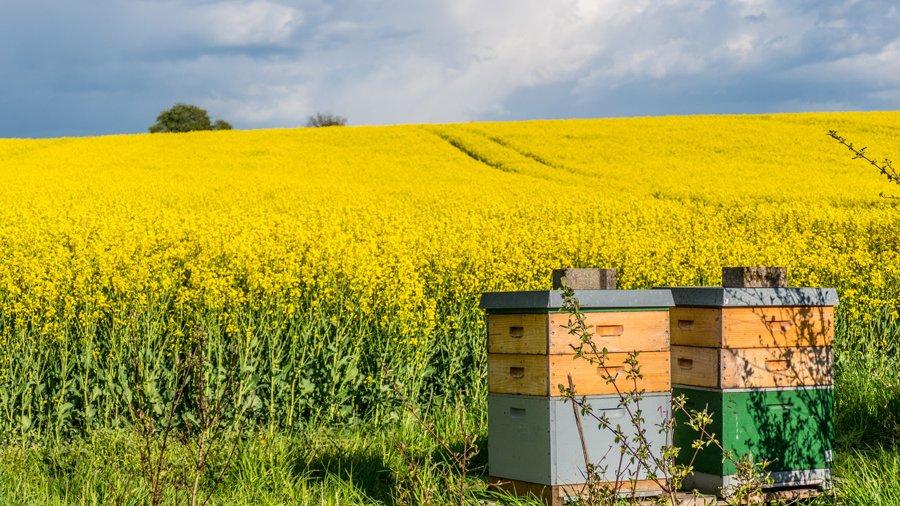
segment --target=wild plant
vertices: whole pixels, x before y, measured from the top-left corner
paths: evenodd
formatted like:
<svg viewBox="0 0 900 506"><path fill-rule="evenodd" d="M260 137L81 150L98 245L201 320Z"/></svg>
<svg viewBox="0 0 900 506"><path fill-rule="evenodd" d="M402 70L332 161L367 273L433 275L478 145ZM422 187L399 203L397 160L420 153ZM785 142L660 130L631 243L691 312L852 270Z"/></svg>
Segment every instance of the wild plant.
<svg viewBox="0 0 900 506"><path fill-rule="evenodd" d="M441 436L435 426L410 402L403 395L399 386L395 384L393 389L395 394L399 399L406 413L412 417L418 428L430 437L437 444L444 456L449 462L445 465L435 465L431 459L417 459L406 442L393 438L393 443L406 466L406 476L407 486L398 487L401 503L415 503L430 504L436 495L452 498L451 502L463 506L469 497L471 485L467 480L472 461L478 455L477 434L466 429L466 411L462 404L457 406L456 414L459 433L460 448L456 449L447 438ZM452 492L433 491L428 484L441 483L446 490Z"/></svg>
<svg viewBox="0 0 900 506"><path fill-rule="evenodd" d="M686 409L684 395L674 397L671 402L671 413L654 425L668 443L660 446L652 445L648 437L648 424L641 407L645 391L639 388L638 381L643 378L638 351L628 352L622 372L614 371L610 366L608 349L597 342L573 290L563 282L562 295L563 309L569 313L568 332L578 338L578 344L573 346L575 359L585 360L601 369L603 381L612 386L619 401L619 407L626 411L628 425L613 424L605 413L597 414L584 396L579 397L569 376L569 386L559 385L561 395L572 402L576 409L576 418L586 466L583 500L590 505L607 505L637 502L644 499L638 497L636 484L641 474L654 483L661 493L656 497L659 504L681 505L680 493L686 478L692 474L694 463L700 451L711 446L718 446L725 458L735 463L739 470L734 488L721 491L734 504L748 504L760 497L764 486L772 482L766 470L768 461L755 461L748 456L737 457L723 448L715 433L708 430L713 421L713 415L706 406L702 410ZM602 430L612 432L614 441L622 454L612 482L602 477L608 469L591 461L582 431L581 417L587 417ZM692 452L686 464L679 464L676 459L685 448L676 447L672 442L677 422L674 413L684 415L686 424L698 434L688 447ZM618 375L623 373L633 388L624 391L617 383Z"/></svg>
<svg viewBox="0 0 900 506"><path fill-rule="evenodd" d="M192 506L204 505L210 500L234 458L254 405L254 385L242 382L239 373L242 343L234 341L214 355L205 332L199 326L186 350L174 350L171 364L151 346L147 346L132 332L131 371L131 387L127 395L133 431L136 436L140 476L145 483L151 506L160 504L180 490ZM160 374L170 366L171 374Z"/></svg>
<svg viewBox="0 0 900 506"><path fill-rule="evenodd" d="M876 168L889 182L900 185L900 175L893 166L892 161L884 157L880 163L866 153L867 147L857 148L849 140L842 136L835 130L829 130L827 135L834 139L853 153L852 159L860 159ZM884 198L900 198L895 196L888 196L882 192L878 194Z"/></svg>

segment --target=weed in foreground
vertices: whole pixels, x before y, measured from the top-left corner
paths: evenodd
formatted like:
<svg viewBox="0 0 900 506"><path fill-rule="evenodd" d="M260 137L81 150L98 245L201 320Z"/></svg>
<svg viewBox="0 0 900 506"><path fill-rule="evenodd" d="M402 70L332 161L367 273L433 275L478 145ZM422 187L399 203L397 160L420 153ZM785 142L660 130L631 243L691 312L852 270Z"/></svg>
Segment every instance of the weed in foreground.
<svg viewBox="0 0 900 506"><path fill-rule="evenodd" d="M752 456L736 456L723 448L716 435L707 430L712 423L712 416L705 408L699 411L686 409L684 396L672 398L671 412L679 412L686 416L686 424L697 432L697 438L689 444L693 454L687 464L677 464L676 459L682 450L670 443L658 446L651 443L648 437L648 423L641 408L644 391L639 389L638 380L642 378L638 351L628 352L623 372L633 388L623 391L616 382L619 372L613 373L608 363L608 349L597 342L573 291L563 280L563 308L569 313L568 332L578 338L579 344L573 347L576 359L586 360L603 371L602 379L614 388L620 406L627 412L627 425L613 424L605 414L595 414L585 397L578 397L570 377L568 386L559 385L561 394L579 408L581 417L588 417L602 430L611 431L622 454L612 480L606 479L608 467L590 462L587 447L581 434L582 448L585 456L586 472L583 500L589 505L606 505L638 502L635 483L641 479L650 479L662 493L656 499L661 504L678 505L681 501L679 493L686 478L693 473L693 464L701 449L714 445L723 451L724 458L734 463L738 469L735 486L721 492L731 504L752 504L759 501L764 487L772 483L766 468L770 462L753 460ZM652 426L665 435L665 441L672 442L676 422L674 416L668 415ZM581 422L578 416L578 425L581 432Z"/></svg>

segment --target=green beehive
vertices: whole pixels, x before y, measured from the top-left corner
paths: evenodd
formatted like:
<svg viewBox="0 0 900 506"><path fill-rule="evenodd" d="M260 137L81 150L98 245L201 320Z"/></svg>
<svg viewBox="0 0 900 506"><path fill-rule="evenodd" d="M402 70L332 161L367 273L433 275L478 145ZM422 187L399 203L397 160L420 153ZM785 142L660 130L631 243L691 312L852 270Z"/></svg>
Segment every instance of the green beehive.
<svg viewBox="0 0 900 506"><path fill-rule="evenodd" d="M711 412L714 424L709 429L735 459L748 454L755 462L768 461L774 487L797 486L829 487L833 440L833 365L834 307L838 303L836 291L830 288L789 288L785 286L786 272L785 268L723 268L723 287L670 288L675 305L670 311L673 396L685 395L687 409L701 410L705 407ZM710 447L701 451L694 462L695 475L686 478L685 487L728 496L736 482L735 463L724 457L722 449ZM680 448L679 463L688 464L695 453L690 443L698 438L696 432L684 424L685 415L678 413L679 420L673 440Z"/></svg>
<svg viewBox="0 0 900 506"><path fill-rule="evenodd" d="M673 396L685 395L687 410L701 410L705 407L712 414L713 423L707 430L716 435L725 450L737 456L749 454L758 462L764 459L771 462L768 468L774 483L780 486L825 484L830 480L833 440L833 387L821 387L716 390L675 386ZM736 467L732 461L723 459L722 451L714 445L700 451L694 461L695 475L685 484L690 488L712 491L722 488L729 489L735 484ZM674 436L674 444L682 449L679 459L679 464L687 464L693 457L691 442L698 438L697 433L685 424L685 415L676 412L677 427Z"/></svg>

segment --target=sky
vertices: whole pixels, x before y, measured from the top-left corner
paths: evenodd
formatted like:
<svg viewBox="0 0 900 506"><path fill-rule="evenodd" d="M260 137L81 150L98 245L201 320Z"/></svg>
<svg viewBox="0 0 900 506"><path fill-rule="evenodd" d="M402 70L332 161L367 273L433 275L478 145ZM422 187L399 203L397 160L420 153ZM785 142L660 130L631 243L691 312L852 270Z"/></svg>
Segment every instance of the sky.
<svg viewBox="0 0 900 506"><path fill-rule="evenodd" d="M54 137L146 132L160 112L179 102L195 104L242 129L302 126L311 113L326 112L344 116L354 125L701 114L900 109L900 6L889 0L845 1L522 0L0 0L0 137Z"/></svg>

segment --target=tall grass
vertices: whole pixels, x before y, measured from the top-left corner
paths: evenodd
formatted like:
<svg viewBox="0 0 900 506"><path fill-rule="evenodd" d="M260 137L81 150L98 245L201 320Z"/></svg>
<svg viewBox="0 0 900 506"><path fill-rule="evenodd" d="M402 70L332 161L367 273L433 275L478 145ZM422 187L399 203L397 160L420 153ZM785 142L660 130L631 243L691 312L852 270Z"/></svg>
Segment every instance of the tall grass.
<svg viewBox="0 0 900 506"><path fill-rule="evenodd" d="M857 448L871 446L892 445L900 440L900 322L886 313L865 324L858 322L845 322L839 319L835 345L836 404L835 409L837 442L840 446Z"/></svg>
<svg viewBox="0 0 900 506"><path fill-rule="evenodd" d="M527 500L502 496L485 488L487 450L483 318L470 304L455 307L460 328L434 335L426 353L411 360L394 336L378 335L357 322L339 319L291 320L283 330L254 333L247 338L240 361L241 380L258 406L240 447L212 501L218 504L365 504L452 503L457 499L447 485L456 472L444 448L400 405L401 398L410 401L443 440L457 449L463 432L477 433L481 451L470 463L466 500L526 504ZM148 354L163 390L178 338L190 341L190 334L181 337L153 330L159 322L144 314L116 332L95 337L94 347L80 339L62 340L27 349L21 339L14 390L3 392L4 440L0 448L0 502L56 504L142 504L147 492L139 474L134 433L127 429L128 361L126 352L136 347ZM900 328L887 314L873 322L845 321L839 313L836 341L836 451L834 496L821 497L815 504L898 504L897 466L900 460L900 358L897 353ZM210 318L199 321L193 331L206 331L214 351L228 339ZM176 490L169 490L168 502L176 505L183 499ZM105 343L100 354L94 351L98 340ZM211 366L210 379L217 379Z"/></svg>
<svg viewBox="0 0 900 506"><path fill-rule="evenodd" d="M900 408L900 325L887 311L866 322L837 320L838 324L835 345L835 466L833 471L835 478L834 500L837 505L900 505Z"/></svg>
<svg viewBox="0 0 900 506"><path fill-rule="evenodd" d="M452 462L440 443L424 430L418 421L406 412L389 424L362 423L352 428L316 427L290 433L267 434L260 431L245 439L220 488L216 490L213 504L416 504L420 503L443 504L456 502L456 493L448 487L448 480L454 479ZM108 431L98 430L85 437L77 437L59 445L43 442L25 448L15 445L0 447L0 502L14 504L40 502L44 504L144 504L147 491L139 476L136 442L128 431ZM468 406L461 412L462 405L425 417L444 443L455 446L461 443L460 435L468 431L477 433L482 453L470 462L473 476L468 479L465 495L467 503L483 499L510 501L504 495L488 490L482 476L487 462L484 406ZM184 496L175 488L168 490L166 504L182 504Z"/></svg>
<svg viewBox="0 0 900 506"><path fill-rule="evenodd" d="M429 406L485 397L485 358L482 316L470 301L443 304L439 315L442 320L452 319L455 324L438 328L425 342L413 342L373 321L387 315L374 315L371 321L344 313L344 307L354 302L339 295L328 313L310 311L287 317L270 308L237 313L237 332L222 324L221 314L189 315L175 322L166 311L133 313L127 320L83 329L74 325L56 339L36 339L31 333L0 316L0 331L12 336L0 352L8 365L0 386L0 440L35 441L50 438L57 442L95 430L127 426L135 356L147 366L150 388L160 392L160 405L173 382L174 363L202 332L208 344L211 361L207 381L213 388L223 379L218 372L227 358L228 342L242 341L238 367L241 396L253 404L252 422L270 432L296 430L309 424L330 423L354 424L362 420L382 420L398 410L395 391Z"/></svg>
<svg viewBox="0 0 900 506"><path fill-rule="evenodd" d="M837 504L891 506L900 504L900 450L896 444L892 446L862 450L848 448L845 455L838 459L835 471L839 481L836 486Z"/></svg>

